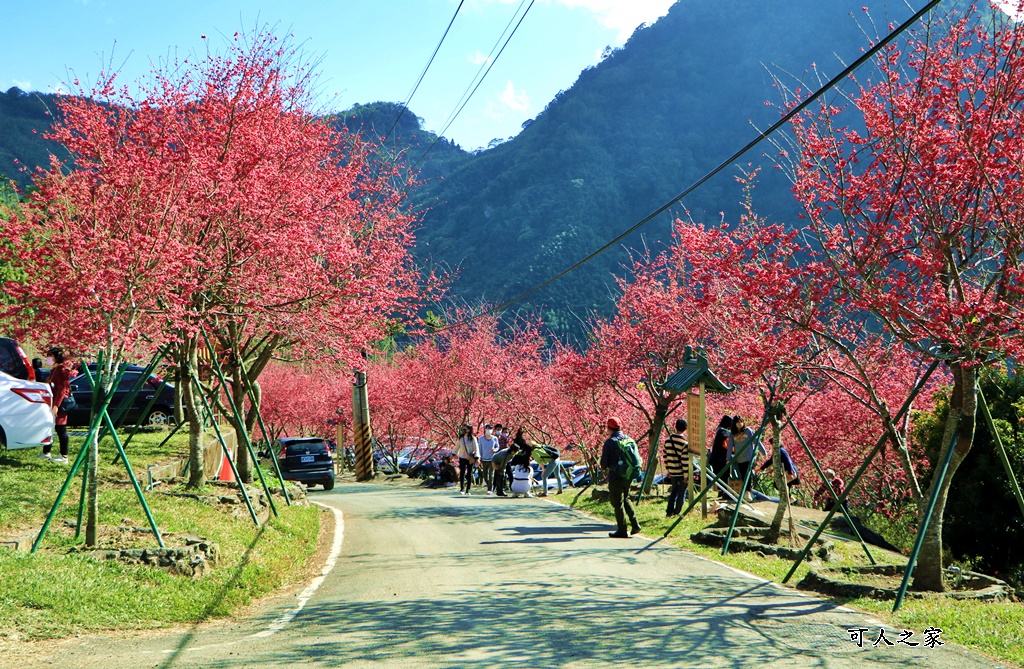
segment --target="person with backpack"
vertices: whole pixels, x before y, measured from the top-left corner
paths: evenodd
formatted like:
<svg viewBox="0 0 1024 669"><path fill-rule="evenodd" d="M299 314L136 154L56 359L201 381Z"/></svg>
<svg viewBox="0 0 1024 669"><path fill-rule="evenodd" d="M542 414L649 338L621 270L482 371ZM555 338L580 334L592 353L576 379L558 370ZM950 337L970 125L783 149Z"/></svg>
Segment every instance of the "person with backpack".
<svg viewBox="0 0 1024 669"><path fill-rule="evenodd" d="M687 466L690 455L688 443L684 434L688 426L687 420L681 418L676 420L674 433L665 441L663 449L663 460L671 482L667 504L666 517L676 516L682 511L684 498L688 487L687 482Z"/></svg>
<svg viewBox="0 0 1024 669"><path fill-rule="evenodd" d="M721 485L728 485L729 479L727 468L729 453L729 445L732 434L731 429L733 420L731 415L725 415L721 420L715 434L712 447L708 458L709 476L716 475L720 477ZM720 491L719 497L725 497Z"/></svg>
<svg viewBox="0 0 1024 669"><path fill-rule="evenodd" d="M557 494L562 494L563 488L561 473L560 451L555 447L550 445L543 445L541 446L536 446L533 451L533 458L536 463L542 467L543 491L537 496L542 497L546 497L549 489L548 480L553 474L556 478L557 484Z"/></svg>
<svg viewBox="0 0 1024 669"><path fill-rule="evenodd" d="M608 417L606 425L608 438L603 444L600 466L607 472L609 499L616 517L617 531L608 533L611 538L627 538L640 532L641 528L636 517L635 511L629 499L629 487L640 471L640 460L636 442L621 431L621 423L617 417ZM630 521L631 531L627 533L626 518Z"/></svg>

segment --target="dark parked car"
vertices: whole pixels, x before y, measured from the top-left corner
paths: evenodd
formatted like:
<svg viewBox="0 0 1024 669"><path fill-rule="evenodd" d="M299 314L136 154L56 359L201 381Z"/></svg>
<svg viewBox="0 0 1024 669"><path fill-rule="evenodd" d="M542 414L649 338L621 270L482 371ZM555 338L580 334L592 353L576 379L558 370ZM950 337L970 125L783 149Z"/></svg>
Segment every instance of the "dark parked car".
<svg viewBox="0 0 1024 669"><path fill-rule="evenodd" d="M174 385L169 383L160 389L162 379L152 374L144 383L122 420L122 424L135 424L141 421L142 425L168 425L174 423ZM77 405L69 414L68 425L84 426L89 424L93 395L89 380L82 374L71 380L71 391ZM114 418L125 404L132 389L145 371L144 367L133 365L125 365L125 370L114 392L114 396L109 409L110 416ZM95 381L96 366L90 363L89 367ZM148 411L145 416L141 415L148 407Z"/></svg>
<svg viewBox="0 0 1024 669"><path fill-rule="evenodd" d="M325 490L332 490L335 483L334 463L332 455L324 439L313 437L285 437L278 440L276 456L284 479L298 481L310 486L322 484Z"/></svg>
<svg viewBox="0 0 1024 669"><path fill-rule="evenodd" d="M0 338L0 371L8 374L18 379L32 381L36 380L34 371L26 355L18 343L14 340L7 338Z"/></svg>

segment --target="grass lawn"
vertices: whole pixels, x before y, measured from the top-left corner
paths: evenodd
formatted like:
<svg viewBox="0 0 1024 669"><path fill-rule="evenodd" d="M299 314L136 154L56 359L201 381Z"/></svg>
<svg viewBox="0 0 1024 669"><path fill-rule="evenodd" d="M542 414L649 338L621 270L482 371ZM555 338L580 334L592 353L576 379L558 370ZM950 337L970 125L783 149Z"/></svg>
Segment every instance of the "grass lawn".
<svg viewBox="0 0 1024 669"><path fill-rule="evenodd" d="M912 630L919 641L925 628L934 627L942 630L941 638L1001 659L1024 665L1024 603L989 603L928 597L924 599L906 599L897 614L891 614L892 603L863 598L853 599L831 599L836 603L870 612L891 627ZM682 520L667 540L674 545L775 582L781 583L793 562L749 552L722 555L719 549L690 542L690 535L715 523L716 518L710 514L705 522L698 507ZM675 519L665 519L665 499L656 497L641 503L636 510L646 536L661 537ZM573 507L591 515L615 522L610 503L594 501L589 487L580 493L567 491L567 500ZM835 541L836 547L828 566L850 566L870 564L858 542ZM871 547L872 553L879 564L899 564L906 561L898 554ZM804 562L788 584L795 586L811 568Z"/></svg>
<svg viewBox="0 0 1024 669"><path fill-rule="evenodd" d="M247 513L236 515L192 499L159 494L178 490L164 485L145 495L162 535L192 532L220 545L220 563L203 577L195 580L152 567L103 560L67 553L69 547L84 544L84 538L75 538L72 524L77 517L80 483L74 482L37 554L0 549L0 637L36 639L62 637L89 631L154 628L226 616L259 597L305 577L307 560L316 552L321 510L314 506L286 506L283 499L275 498L280 514L257 530ZM71 466L37 459L38 449L8 452L0 461L0 539L35 537ZM100 446L100 545L157 547L153 535L117 529L149 527L123 466L110 464L116 449L107 439ZM164 434L137 434L127 449L134 471L144 487L146 466L187 453L187 435L176 435L167 446L157 448ZM71 462L84 440L72 438ZM211 487L210 494L226 494L226 489Z"/></svg>

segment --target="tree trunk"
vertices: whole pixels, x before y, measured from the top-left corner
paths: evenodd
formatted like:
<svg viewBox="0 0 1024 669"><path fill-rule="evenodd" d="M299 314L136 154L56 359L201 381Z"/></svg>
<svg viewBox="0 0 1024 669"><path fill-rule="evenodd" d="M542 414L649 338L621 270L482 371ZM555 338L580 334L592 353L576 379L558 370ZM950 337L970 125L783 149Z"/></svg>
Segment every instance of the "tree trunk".
<svg viewBox="0 0 1024 669"><path fill-rule="evenodd" d="M262 390L258 382L252 380L253 401L251 404L246 416L246 427L250 434L255 435L258 422L258 418L261 410L262 394ZM259 439L269 438L269 435L264 435L261 428L259 435ZM271 444L267 443L266 447L269 449Z"/></svg>
<svg viewBox="0 0 1024 669"><path fill-rule="evenodd" d="M179 372L183 401L189 416L189 478L186 488L190 490L198 489L206 484L203 438L205 422L201 400L197 395L196 386L198 368L197 343L193 335L183 343Z"/></svg>
<svg viewBox="0 0 1024 669"><path fill-rule="evenodd" d="M251 433L248 428L244 412L244 401L246 397L245 385L241 375L241 371L236 365L232 368L224 370L226 374L230 374L230 391L233 402L239 413L235 415L232 411L230 422L236 432L237 447L235 464L242 482L251 483L253 479L253 468L255 463L252 463L244 441Z"/></svg>
<svg viewBox="0 0 1024 669"><path fill-rule="evenodd" d="M933 513L925 535L914 573L913 590L941 592L945 589L942 543L942 532L945 506L951 481L960 464L970 451L974 438L977 403L977 375L975 367L964 367L959 361L950 364L954 383L950 399L950 406L944 429L942 447L933 465L933 473L928 492L928 499L938 489L938 495ZM940 481L938 472L954 437L955 429L956 441L952 445L954 450L947 473ZM918 517L919 527L922 523L927 506L927 500L920 508Z"/></svg>
<svg viewBox="0 0 1024 669"><path fill-rule="evenodd" d="M90 424L90 446L88 454L88 474L86 496L86 519L85 538L86 546L93 547L97 545L98 533L98 502L99 436L104 422L102 419ZM108 406L106 399L113 390L113 369L117 369L111 363L109 349L108 354L104 361L104 368L97 368L97 374L94 378L93 406L95 411Z"/></svg>
<svg viewBox="0 0 1024 669"><path fill-rule="evenodd" d="M85 538L86 546L93 547L97 545L98 505L98 475L99 453L98 449L99 425L93 425L88 456L88 467ZM103 395L94 392L94 401L98 401Z"/></svg>
<svg viewBox="0 0 1024 669"><path fill-rule="evenodd" d="M765 534L765 542L770 543L777 543L781 533L781 525L786 515L790 510L790 503L787 478L783 470L781 454L782 440L781 441L782 427L779 415L769 408L774 447L772 456L773 464L772 468L773 474L773 480L779 493L779 503L769 528ZM790 515L790 540L794 537L791 513Z"/></svg>
<svg viewBox="0 0 1024 669"><path fill-rule="evenodd" d="M642 486L642 494L647 496L650 492L658 461L657 457L658 445L670 404L674 396L667 396L662 395L657 402L649 436L649 452Z"/></svg>

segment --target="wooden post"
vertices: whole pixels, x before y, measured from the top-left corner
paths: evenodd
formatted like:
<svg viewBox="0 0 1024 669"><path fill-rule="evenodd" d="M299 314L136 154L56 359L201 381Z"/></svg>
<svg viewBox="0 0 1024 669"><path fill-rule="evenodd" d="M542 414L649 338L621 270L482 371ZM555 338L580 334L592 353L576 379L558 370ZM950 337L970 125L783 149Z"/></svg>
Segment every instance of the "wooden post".
<svg viewBox="0 0 1024 669"><path fill-rule="evenodd" d="M700 437L697 443L699 447L700 466L701 474L701 490L706 489L708 483L707 470L706 420L705 397L705 384L702 380L699 385L699 433ZM708 505L707 496L705 495L702 502L702 518L706 519L708 514Z"/></svg>
<svg viewBox="0 0 1024 669"><path fill-rule="evenodd" d="M688 440L689 446L687 458L689 464L688 471L688 490L692 491L694 455L700 455L701 483L701 492L707 486L706 463L705 424L706 423L704 397L704 381L696 387L697 393L687 392L687 404ZM703 517L707 518L707 499L705 494L702 504Z"/></svg>

